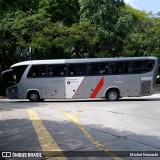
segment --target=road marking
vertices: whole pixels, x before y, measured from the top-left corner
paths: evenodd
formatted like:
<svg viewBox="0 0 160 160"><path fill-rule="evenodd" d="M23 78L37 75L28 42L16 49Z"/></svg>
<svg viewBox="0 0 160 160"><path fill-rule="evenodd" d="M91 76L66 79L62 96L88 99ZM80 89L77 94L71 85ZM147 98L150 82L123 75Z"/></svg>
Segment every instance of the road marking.
<svg viewBox="0 0 160 160"><path fill-rule="evenodd" d="M31 109L27 109L27 111L32 122L32 124L36 133L41 147L44 152L44 155L46 151L47 156L46 154L45 156L47 157L48 156L47 151L50 151L48 152L52 155L48 155L53 157L48 157L47 159L53 159L55 158L55 160L66 160L66 157L54 157L55 156L57 155L57 152L54 151L58 151L58 153L62 154L61 150L52 137L42 122L40 118L36 112L35 110ZM53 151L53 152L49 152L51 151Z"/></svg>
<svg viewBox="0 0 160 160"><path fill-rule="evenodd" d="M65 111L64 109L60 109L60 110L68 119L72 121L72 123L73 123L81 129L81 130L92 143L98 148L102 151L104 151L105 154L110 157L114 160L121 160L123 159L116 154L110 151L102 144L98 141L93 138L92 136L83 125L78 118L74 116L70 113Z"/></svg>

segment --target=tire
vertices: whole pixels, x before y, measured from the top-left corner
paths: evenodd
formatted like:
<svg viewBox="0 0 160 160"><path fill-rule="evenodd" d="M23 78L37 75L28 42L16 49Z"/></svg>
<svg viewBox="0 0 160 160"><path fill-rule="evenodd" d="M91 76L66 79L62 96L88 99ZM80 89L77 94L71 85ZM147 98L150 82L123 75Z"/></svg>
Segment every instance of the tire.
<svg viewBox="0 0 160 160"><path fill-rule="evenodd" d="M106 99L109 101L115 101L119 99L119 93L117 89L109 89L111 90L107 91L106 95Z"/></svg>
<svg viewBox="0 0 160 160"><path fill-rule="evenodd" d="M39 95L37 91L30 91L28 97L28 99L32 102L38 102L40 100Z"/></svg>

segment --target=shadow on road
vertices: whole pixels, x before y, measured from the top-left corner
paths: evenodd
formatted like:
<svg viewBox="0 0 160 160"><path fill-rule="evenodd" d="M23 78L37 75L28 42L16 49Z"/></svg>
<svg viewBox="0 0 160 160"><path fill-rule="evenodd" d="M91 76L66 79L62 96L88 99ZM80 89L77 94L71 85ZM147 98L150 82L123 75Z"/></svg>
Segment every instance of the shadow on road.
<svg viewBox="0 0 160 160"><path fill-rule="evenodd" d="M129 132L126 128L122 131L108 127L108 128L101 125L85 125L85 127L90 133L94 138L94 139L98 141L111 151L160 151L160 137L158 136L147 135L134 133L135 132ZM19 119L15 117L14 119L11 119L0 121L0 137L1 141L0 146L0 151L41 151L41 148L39 144L38 139L32 125L31 121L28 119ZM60 119L46 120L41 118L43 123L60 148L64 151L68 152L71 151L101 151L95 147L95 146L78 127L74 124L68 121ZM51 115L56 117L56 113L52 111ZM124 156L124 155L119 152L119 156Z"/></svg>

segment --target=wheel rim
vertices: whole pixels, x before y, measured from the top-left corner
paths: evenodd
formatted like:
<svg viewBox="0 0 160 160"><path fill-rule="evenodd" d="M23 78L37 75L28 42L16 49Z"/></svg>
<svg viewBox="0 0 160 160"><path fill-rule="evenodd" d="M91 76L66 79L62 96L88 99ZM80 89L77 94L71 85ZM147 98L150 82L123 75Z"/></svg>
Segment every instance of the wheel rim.
<svg viewBox="0 0 160 160"><path fill-rule="evenodd" d="M116 92L110 92L109 97L110 100L116 100L117 99L117 95Z"/></svg>
<svg viewBox="0 0 160 160"><path fill-rule="evenodd" d="M37 101L37 97L38 99L37 94L32 93L30 96L30 100L33 101Z"/></svg>

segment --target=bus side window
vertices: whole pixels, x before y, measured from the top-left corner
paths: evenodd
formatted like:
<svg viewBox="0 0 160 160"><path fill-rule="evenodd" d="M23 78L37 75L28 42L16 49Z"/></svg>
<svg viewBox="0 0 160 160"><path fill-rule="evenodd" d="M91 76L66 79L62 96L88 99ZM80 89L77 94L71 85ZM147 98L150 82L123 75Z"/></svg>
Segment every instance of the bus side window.
<svg viewBox="0 0 160 160"><path fill-rule="evenodd" d="M60 68L60 76L66 76L66 66L65 65L61 65Z"/></svg>
<svg viewBox="0 0 160 160"><path fill-rule="evenodd" d="M32 66L29 71L27 77L33 78L38 77L38 72L39 74L38 67L36 66Z"/></svg>
<svg viewBox="0 0 160 160"><path fill-rule="evenodd" d="M132 61L132 73L134 74L138 74L142 73L142 61L138 60L136 61Z"/></svg>
<svg viewBox="0 0 160 160"><path fill-rule="evenodd" d="M111 75L112 73L113 75L116 74L116 67L115 63L111 63L110 68Z"/></svg>
<svg viewBox="0 0 160 160"><path fill-rule="evenodd" d="M39 77L46 77L46 65L40 65L39 68Z"/></svg>
<svg viewBox="0 0 160 160"><path fill-rule="evenodd" d="M130 62L126 62L128 61L124 62L126 61L122 62L124 63L124 74L127 74L131 73L131 69Z"/></svg>
<svg viewBox="0 0 160 160"><path fill-rule="evenodd" d="M93 75L92 76L98 75L98 63L90 63L89 66L89 75Z"/></svg>
<svg viewBox="0 0 160 160"><path fill-rule="evenodd" d="M32 74L32 77L36 77L36 73L34 71Z"/></svg>
<svg viewBox="0 0 160 160"><path fill-rule="evenodd" d="M147 61L143 61L143 73L151 71L153 68L154 61L150 60L145 60Z"/></svg>
<svg viewBox="0 0 160 160"><path fill-rule="evenodd" d="M78 64L78 76L85 76L86 74L87 68L87 64L85 63L81 63L83 64Z"/></svg>
<svg viewBox="0 0 160 160"><path fill-rule="evenodd" d="M52 67L49 67L48 70L48 75L49 77L54 75Z"/></svg>
<svg viewBox="0 0 160 160"><path fill-rule="evenodd" d="M99 67L98 70L99 68L99 73L100 75L107 74L108 74L108 63L106 63L102 62L104 63L99 63Z"/></svg>
<svg viewBox="0 0 160 160"><path fill-rule="evenodd" d="M124 73L123 68L123 62L112 62L110 66L110 74L116 75L117 74L123 74Z"/></svg>
<svg viewBox="0 0 160 160"><path fill-rule="evenodd" d="M46 77L46 65L35 65L31 66L31 67L29 71L27 77L32 78Z"/></svg>
<svg viewBox="0 0 160 160"><path fill-rule="evenodd" d="M59 77L67 75L66 74L66 66L64 65L48 65L48 77Z"/></svg>
<svg viewBox="0 0 160 160"><path fill-rule="evenodd" d="M77 76L77 64L69 64L68 67L68 76Z"/></svg>
<svg viewBox="0 0 160 160"><path fill-rule="evenodd" d="M64 76L64 72L60 72L60 76Z"/></svg>

